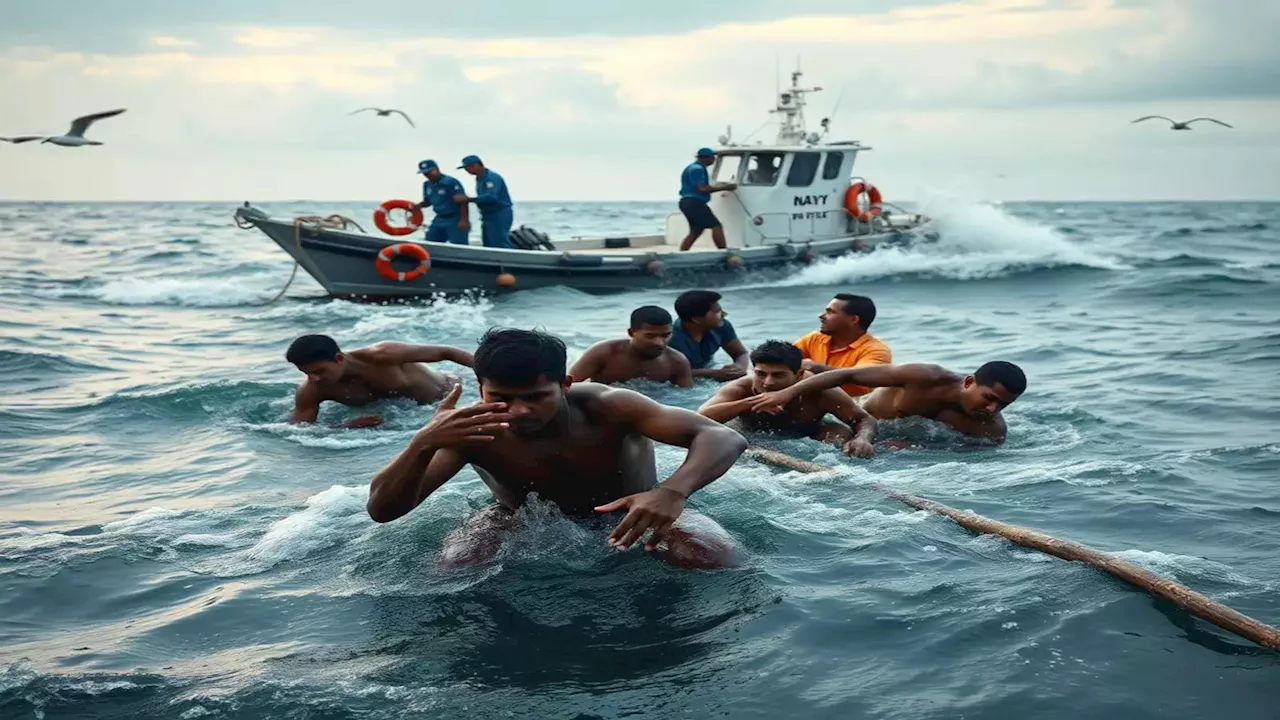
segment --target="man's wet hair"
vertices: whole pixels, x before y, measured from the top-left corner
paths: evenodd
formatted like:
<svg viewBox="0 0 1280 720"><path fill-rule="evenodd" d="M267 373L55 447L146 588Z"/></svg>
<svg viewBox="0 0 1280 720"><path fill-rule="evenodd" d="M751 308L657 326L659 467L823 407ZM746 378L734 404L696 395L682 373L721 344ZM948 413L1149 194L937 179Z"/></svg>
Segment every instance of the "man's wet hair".
<svg viewBox="0 0 1280 720"><path fill-rule="evenodd" d="M294 340L286 351L286 357L287 361L297 366L319 361L334 361L340 352L339 346L331 337L324 335L313 334L302 336Z"/></svg>
<svg viewBox="0 0 1280 720"><path fill-rule="evenodd" d="M991 361L982 365L974 374L976 382L980 385L991 387L1001 385L1009 392L1016 396L1020 396L1026 389L1027 381L1024 373L1018 365L1004 361Z"/></svg>
<svg viewBox="0 0 1280 720"><path fill-rule="evenodd" d="M866 296L845 293L835 294L835 298L844 302L843 313L849 316L857 316L862 329L867 331L875 319L877 310L874 302Z"/></svg>
<svg viewBox="0 0 1280 720"><path fill-rule="evenodd" d="M648 305L637 308L633 310L630 316L630 329L639 329L643 326L647 325L652 326L672 325L672 318L669 312L658 306Z"/></svg>
<svg viewBox="0 0 1280 720"><path fill-rule="evenodd" d="M785 365L794 372L799 372L802 365L803 357L801 350L791 343L777 340L767 340L758 345L750 354L750 359L753 365L765 363L781 364Z"/></svg>
<svg viewBox="0 0 1280 720"><path fill-rule="evenodd" d="M511 328L491 328L482 337L473 355L473 369L478 381L492 380L503 385L518 387L532 387L542 378L559 384L566 378L566 347L563 341L553 335L537 330L526 330Z"/></svg>
<svg viewBox="0 0 1280 720"><path fill-rule="evenodd" d="M722 297L719 293L707 290L689 290L678 296L673 306L677 315L682 321L704 316L710 311L712 306Z"/></svg>

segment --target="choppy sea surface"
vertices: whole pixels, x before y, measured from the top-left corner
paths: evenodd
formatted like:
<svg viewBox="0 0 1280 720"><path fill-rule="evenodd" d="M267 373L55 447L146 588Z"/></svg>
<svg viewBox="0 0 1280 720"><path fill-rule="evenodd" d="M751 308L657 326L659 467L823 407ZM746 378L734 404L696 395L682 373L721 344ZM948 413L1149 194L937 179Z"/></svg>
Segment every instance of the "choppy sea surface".
<svg viewBox="0 0 1280 720"><path fill-rule="evenodd" d="M347 349L387 339L473 346L488 326L544 327L566 339L573 359L594 341L623 335L629 310L644 303L670 306L678 291L591 296L563 288L398 306L331 301L304 272L275 304L292 264L264 235L232 225L233 204L0 204L0 718L708 718L1277 718L1280 657L1092 570L962 530L948 520L910 509L864 485L871 480L1110 551L1273 625L1280 617L1280 204L981 204L941 199L921 207L939 219L940 241L815 265L784 281L725 289L723 304L747 345L806 334L834 292L868 293L880 307L873 329L901 362L936 362L961 371L999 357L1025 367L1030 390L1006 412L1011 434L1005 447L973 449L925 421L886 422L884 434L910 438L911 446L853 462L807 439L773 444L793 454L848 470L818 479L744 459L690 502L729 530L750 555L742 568L690 572L605 545L606 530L568 520L535 502L491 566L446 574L433 565L443 538L489 498L469 468L403 520L378 526L364 512L369 479L430 416L434 408L381 402L384 427L345 431L329 425L369 411L326 405L316 427L286 424L298 372L283 359L286 344L301 333L330 333ZM658 228L670 204L520 204L517 219L556 236ZM267 203L273 215L346 213L371 229L372 203ZM696 408L717 386L705 380L691 390L633 385L665 403ZM685 451L660 445L659 472L675 470ZM475 379L464 371L466 401L476 396Z"/></svg>

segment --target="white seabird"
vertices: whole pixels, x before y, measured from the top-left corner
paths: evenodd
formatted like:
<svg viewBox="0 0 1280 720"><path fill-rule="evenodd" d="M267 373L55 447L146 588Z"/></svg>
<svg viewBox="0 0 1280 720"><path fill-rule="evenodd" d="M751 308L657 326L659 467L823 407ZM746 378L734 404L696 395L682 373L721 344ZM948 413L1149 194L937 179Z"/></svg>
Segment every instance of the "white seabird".
<svg viewBox="0 0 1280 720"><path fill-rule="evenodd" d="M1163 119L1171 123L1171 130L1190 130L1189 124L1199 121L1210 121L1216 123L1225 127L1232 128L1232 126L1226 123L1211 117L1199 117L1183 122L1177 122L1165 116L1159 115L1150 115L1131 121L1131 124L1140 122L1151 119Z"/></svg>
<svg viewBox="0 0 1280 720"><path fill-rule="evenodd" d="M74 147L89 145L104 145L100 142L86 139L83 135L93 123L98 120L115 116L125 112L124 108L79 117L74 120L66 134L58 136L46 136L38 135L20 136L8 138L0 137L0 140L16 144L39 140L43 143L50 143L61 146Z"/></svg>

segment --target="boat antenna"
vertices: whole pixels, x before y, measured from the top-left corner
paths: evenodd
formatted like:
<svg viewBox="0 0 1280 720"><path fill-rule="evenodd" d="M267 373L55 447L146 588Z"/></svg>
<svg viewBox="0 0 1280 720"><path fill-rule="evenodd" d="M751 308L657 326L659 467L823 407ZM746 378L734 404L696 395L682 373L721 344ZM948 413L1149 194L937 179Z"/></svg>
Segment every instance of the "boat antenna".
<svg viewBox="0 0 1280 720"><path fill-rule="evenodd" d="M822 137L825 137L829 133L831 123L837 115L846 90L848 86L848 82L842 83L840 93L838 94L836 102L831 112L819 122L823 130Z"/></svg>

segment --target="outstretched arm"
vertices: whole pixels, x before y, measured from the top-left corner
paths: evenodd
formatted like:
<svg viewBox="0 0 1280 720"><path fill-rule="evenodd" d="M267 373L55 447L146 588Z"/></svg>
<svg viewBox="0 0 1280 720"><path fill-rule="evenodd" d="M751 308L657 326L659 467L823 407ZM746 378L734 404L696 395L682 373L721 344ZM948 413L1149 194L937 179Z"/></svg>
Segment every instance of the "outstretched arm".
<svg viewBox="0 0 1280 720"><path fill-rule="evenodd" d="M627 508L629 513L610 534L610 545L624 549L631 547L649 528L654 531L645 547L650 550L656 547L679 516L689 495L722 476L747 448L747 441L736 431L691 411L660 404L636 392L618 389L602 393L599 399L604 411L654 441L688 448L686 459L672 475L652 490L622 498L595 509L601 513Z"/></svg>
<svg viewBox="0 0 1280 720"><path fill-rule="evenodd" d="M841 389L829 389L824 391L820 400L820 407L835 416L854 430L854 436L842 447L846 454L869 457L875 453L872 447L878 428L878 421Z"/></svg>
<svg viewBox="0 0 1280 720"><path fill-rule="evenodd" d="M741 378L722 387L698 409L698 414L721 423L725 423L745 413L750 411L754 398L751 394L751 378Z"/></svg>
<svg viewBox="0 0 1280 720"><path fill-rule="evenodd" d="M740 339L736 338L728 341L723 345L723 349L730 355L733 364L741 368L745 373L749 368L749 355L748 351Z"/></svg>
<svg viewBox="0 0 1280 720"><path fill-rule="evenodd" d="M425 344L418 344L384 341L375 344L368 349L368 355L372 361L388 364L400 364L412 362L430 363L448 360L468 367L472 366L473 358L471 353L456 347Z"/></svg>
<svg viewBox="0 0 1280 720"><path fill-rule="evenodd" d="M754 408L761 411L780 407L801 394L812 393L849 384L871 387L903 387L917 385L932 385L953 380L955 376L939 366L927 364L903 364L899 365L877 365L849 368L837 368L811 376L783 390L758 395Z"/></svg>

